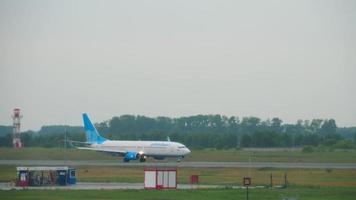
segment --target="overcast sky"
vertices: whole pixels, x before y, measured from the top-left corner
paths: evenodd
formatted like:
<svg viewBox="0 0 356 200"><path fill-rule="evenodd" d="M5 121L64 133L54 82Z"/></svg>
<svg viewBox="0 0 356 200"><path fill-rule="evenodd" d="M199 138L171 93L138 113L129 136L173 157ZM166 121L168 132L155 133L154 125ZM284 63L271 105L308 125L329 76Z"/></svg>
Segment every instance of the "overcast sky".
<svg viewBox="0 0 356 200"><path fill-rule="evenodd" d="M34 1L0 0L0 125L11 125L12 108L19 107L23 113L23 130L31 129L37 130L43 125L62 124L81 125L81 112L87 112L96 123L124 114L176 117L199 114L219 114L238 116L256 116L263 119L279 117L286 123L294 123L299 119L334 118L339 126L356 126L356 1L334 0L256 1L188 0L166 1Z"/></svg>

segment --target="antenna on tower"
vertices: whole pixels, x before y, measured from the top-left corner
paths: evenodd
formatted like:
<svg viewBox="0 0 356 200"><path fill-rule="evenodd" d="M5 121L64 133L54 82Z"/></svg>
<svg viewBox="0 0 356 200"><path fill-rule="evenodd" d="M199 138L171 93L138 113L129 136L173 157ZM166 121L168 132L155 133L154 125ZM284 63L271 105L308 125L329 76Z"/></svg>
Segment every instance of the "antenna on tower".
<svg viewBox="0 0 356 200"><path fill-rule="evenodd" d="M16 148L22 148L23 146L22 142L21 141L21 130L20 132L21 121L22 115L20 114L20 110L19 108L15 108L13 114L12 118L13 120L13 147Z"/></svg>
<svg viewBox="0 0 356 200"><path fill-rule="evenodd" d="M67 160L67 153L68 155L67 148L67 132L68 134L67 129L67 123L65 119L64 132L64 154L63 152L64 158L64 164L66 164Z"/></svg>

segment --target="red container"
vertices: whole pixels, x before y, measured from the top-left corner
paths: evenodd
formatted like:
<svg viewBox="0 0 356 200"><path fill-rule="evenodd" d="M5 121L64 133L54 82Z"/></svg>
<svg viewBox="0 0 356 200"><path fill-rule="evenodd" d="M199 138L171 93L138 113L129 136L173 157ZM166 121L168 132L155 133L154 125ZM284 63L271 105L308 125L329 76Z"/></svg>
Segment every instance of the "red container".
<svg viewBox="0 0 356 200"><path fill-rule="evenodd" d="M191 175L190 180L191 184L198 184L199 182L199 176L197 175Z"/></svg>

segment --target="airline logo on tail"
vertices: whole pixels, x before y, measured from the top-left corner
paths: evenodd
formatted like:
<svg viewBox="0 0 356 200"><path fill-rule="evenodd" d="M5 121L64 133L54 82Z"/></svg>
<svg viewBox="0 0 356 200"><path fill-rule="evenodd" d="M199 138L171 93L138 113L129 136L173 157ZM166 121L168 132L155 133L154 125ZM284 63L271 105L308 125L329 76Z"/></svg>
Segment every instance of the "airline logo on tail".
<svg viewBox="0 0 356 200"><path fill-rule="evenodd" d="M83 118L85 133L86 131L87 142L92 144L97 143L97 144L101 144L107 140L107 139L101 136L100 135L93 124L92 123L89 118L87 114L85 113L83 113Z"/></svg>

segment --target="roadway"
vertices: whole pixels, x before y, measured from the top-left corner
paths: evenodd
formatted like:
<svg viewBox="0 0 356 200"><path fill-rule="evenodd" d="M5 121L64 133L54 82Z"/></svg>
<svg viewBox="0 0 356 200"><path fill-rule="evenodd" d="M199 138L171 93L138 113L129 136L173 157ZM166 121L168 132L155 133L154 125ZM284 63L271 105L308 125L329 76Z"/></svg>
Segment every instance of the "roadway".
<svg viewBox="0 0 356 200"><path fill-rule="evenodd" d="M306 168L315 169L356 169L356 163L297 163L275 162L185 162L183 161L179 163L175 162L149 162L141 163L136 161L132 161L128 163L125 163L121 161L109 160L0 160L0 165L31 166L85 166L107 166L130 167L174 167L197 168L295 168L308 169Z"/></svg>

